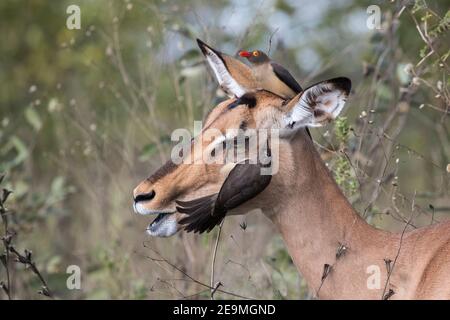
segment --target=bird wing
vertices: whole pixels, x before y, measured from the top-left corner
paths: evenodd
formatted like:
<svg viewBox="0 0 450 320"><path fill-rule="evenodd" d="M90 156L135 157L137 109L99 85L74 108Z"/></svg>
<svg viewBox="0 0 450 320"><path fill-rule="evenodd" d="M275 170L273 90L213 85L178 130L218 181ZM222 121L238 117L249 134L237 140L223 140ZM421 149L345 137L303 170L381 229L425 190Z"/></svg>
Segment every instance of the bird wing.
<svg viewBox="0 0 450 320"><path fill-rule="evenodd" d="M238 60L230 56L220 52L212 48L197 38L197 43L211 68L219 84L230 97L240 97L248 91L242 83L246 82L252 83L252 73L250 68Z"/></svg>
<svg viewBox="0 0 450 320"><path fill-rule="evenodd" d="M231 170L218 193L189 201L177 201L177 211L187 214L188 216L180 220L179 224L185 224L185 230L188 232L192 231L202 233L206 231L210 232L215 226L220 224L228 211L236 207L253 198L260 193L267 187L271 180L272 175L261 175L261 165L257 164L239 163Z"/></svg>
<svg viewBox="0 0 450 320"><path fill-rule="evenodd" d="M271 65L274 72L277 77L291 89L296 93L298 93L302 91L302 89L300 85L289 72L289 71L279 64L271 61Z"/></svg>

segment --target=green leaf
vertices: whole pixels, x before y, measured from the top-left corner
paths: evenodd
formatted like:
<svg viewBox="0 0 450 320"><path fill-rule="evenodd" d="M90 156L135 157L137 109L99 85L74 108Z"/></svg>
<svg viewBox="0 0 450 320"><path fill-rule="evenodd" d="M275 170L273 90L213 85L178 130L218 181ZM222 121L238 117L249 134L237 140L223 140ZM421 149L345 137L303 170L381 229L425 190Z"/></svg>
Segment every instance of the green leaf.
<svg viewBox="0 0 450 320"><path fill-rule="evenodd" d="M0 154L5 156L11 152L16 155L11 160L0 163L0 172L7 171L16 166L20 164L27 158L29 153L26 145L16 136L12 136L6 144L0 150Z"/></svg>
<svg viewBox="0 0 450 320"><path fill-rule="evenodd" d="M26 119L31 126L32 126L35 131L40 131L40 130L42 127L42 122L40 117L34 107L30 106L25 111L25 115Z"/></svg>
<svg viewBox="0 0 450 320"><path fill-rule="evenodd" d="M437 37L449 30L450 30L450 10L448 10L445 15L439 22L436 26L429 31L429 36L433 38Z"/></svg>
<svg viewBox="0 0 450 320"><path fill-rule="evenodd" d="M414 6L412 10L412 13L415 13L423 9L425 9L427 8L427 4L426 4L425 0L416 0L414 4Z"/></svg>
<svg viewBox="0 0 450 320"><path fill-rule="evenodd" d="M347 117L339 116L335 121L335 125L334 129L336 137L340 143L345 144L347 143L350 130L350 128L348 122Z"/></svg>
<svg viewBox="0 0 450 320"><path fill-rule="evenodd" d="M65 180L65 178L61 176L57 176L57 177L53 179L51 186L51 194L55 194L53 195L59 194L64 190Z"/></svg>

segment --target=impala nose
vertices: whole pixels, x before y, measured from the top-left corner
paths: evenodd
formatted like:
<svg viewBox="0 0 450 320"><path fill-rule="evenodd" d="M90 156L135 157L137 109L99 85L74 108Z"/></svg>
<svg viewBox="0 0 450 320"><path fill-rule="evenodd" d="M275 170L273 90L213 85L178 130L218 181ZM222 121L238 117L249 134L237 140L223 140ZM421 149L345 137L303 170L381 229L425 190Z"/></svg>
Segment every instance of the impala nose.
<svg viewBox="0 0 450 320"><path fill-rule="evenodd" d="M148 193L144 193L136 195L134 198L134 202L136 203L145 201L149 201L153 199L154 198L156 194L154 190L152 190L152 191Z"/></svg>

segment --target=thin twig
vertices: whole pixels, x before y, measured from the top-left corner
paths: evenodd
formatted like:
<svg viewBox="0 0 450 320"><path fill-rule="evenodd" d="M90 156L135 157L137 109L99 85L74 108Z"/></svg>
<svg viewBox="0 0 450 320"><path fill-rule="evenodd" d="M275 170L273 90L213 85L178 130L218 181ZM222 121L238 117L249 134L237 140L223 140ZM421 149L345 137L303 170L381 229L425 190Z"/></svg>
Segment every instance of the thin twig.
<svg viewBox="0 0 450 320"><path fill-rule="evenodd" d="M13 192L3 188L2 191L2 195L0 195L0 213L2 220L4 228L4 235L2 239L5 251L3 263L6 269L7 280L7 284L1 283L1 286L7 295L10 300L12 299L11 277L9 268L10 256L10 252L16 256L16 261L25 265L30 268L32 272L36 275L42 284L42 289L37 293L39 293L48 297L53 297L47 283L41 273L32 259L32 251L25 249L24 252L25 254L23 255L18 252L11 243L12 243L13 238L16 234L9 230L8 218L7 215L9 211L5 208L5 203L8 197L11 193ZM0 183L3 181L4 175L0 176Z"/></svg>
<svg viewBox="0 0 450 320"><path fill-rule="evenodd" d="M29 267L33 273L37 276L42 284L42 289L39 293L48 297L52 297L52 294L47 283L41 273L38 269L35 263L32 258L32 252L26 249L25 250L25 254L23 255L16 250L13 246L9 247L10 252L14 254L15 255L17 259L16 261L25 265Z"/></svg>
<svg viewBox="0 0 450 320"><path fill-rule="evenodd" d="M199 285L209 289L210 290L215 289L209 285L198 280L191 276L186 272L181 269L166 259L161 256L157 251L146 245L145 241L143 244L144 247L149 249L160 257L161 258L156 258L149 256L143 256L146 258L152 261L157 262L161 262L165 263L174 269L181 273L195 283ZM229 291L223 290L218 288L217 291L237 298L248 300L257 300L254 298L248 297L237 294Z"/></svg>
<svg viewBox="0 0 450 320"><path fill-rule="evenodd" d="M389 291L388 295L386 295L386 291L388 286L390 282L390 278L395 266L401 250L404 236L405 233L407 228L410 224L409 224L412 220L414 213L415 206L413 200L411 215L409 221L405 225L401 234L400 239L399 246L396 255L392 264L392 266L389 264L388 272L387 277L383 291L381 298L383 300L385 300L394 294Z"/></svg>
<svg viewBox="0 0 450 320"><path fill-rule="evenodd" d="M6 286L2 281L2 287L4 291L8 297L8 300L11 300L11 283L9 265L10 257L8 248L12 239L12 236L9 231L8 224L8 211L5 207L4 204L11 192L7 189L3 189L2 194L0 200L0 214L2 221L4 229L4 234L2 238L3 245L5 250L4 259L3 263L6 270L7 281ZM3 173L0 177L0 183L2 182L5 176Z"/></svg>
<svg viewBox="0 0 450 320"><path fill-rule="evenodd" d="M215 243L212 256L211 267L210 286L211 287L213 288L214 286L215 266L216 257L217 253L218 246L220 239L222 228L225 220L222 220L222 221L219 226L218 232ZM214 300L214 294L217 290L217 288L214 289L211 289L211 300Z"/></svg>
<svg viewBox="0 0 450 320"><path fill-rule="evenodd" d="M269 44L268 51L268 55L270 55L270 53L272 45L272 40L274 35L278 32L279 28L278 26L271 34L269 38Z"/></svg>

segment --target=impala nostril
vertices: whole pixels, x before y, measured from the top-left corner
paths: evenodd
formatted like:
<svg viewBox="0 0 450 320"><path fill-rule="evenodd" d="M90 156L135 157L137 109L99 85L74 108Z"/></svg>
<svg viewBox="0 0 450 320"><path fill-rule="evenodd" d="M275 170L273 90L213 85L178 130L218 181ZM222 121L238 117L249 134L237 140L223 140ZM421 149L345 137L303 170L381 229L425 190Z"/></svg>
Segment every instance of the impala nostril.
<svg viewBox="0 0 450 320"><path fill-rule="evenodd" d="M155 196L156 194L154 190L150 191L152 192L137 195L134 199L135 203L152 200Z"/></svg>

